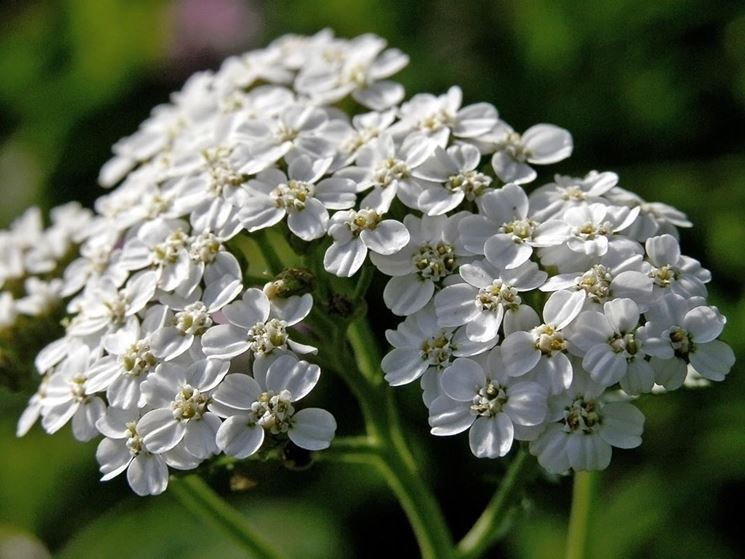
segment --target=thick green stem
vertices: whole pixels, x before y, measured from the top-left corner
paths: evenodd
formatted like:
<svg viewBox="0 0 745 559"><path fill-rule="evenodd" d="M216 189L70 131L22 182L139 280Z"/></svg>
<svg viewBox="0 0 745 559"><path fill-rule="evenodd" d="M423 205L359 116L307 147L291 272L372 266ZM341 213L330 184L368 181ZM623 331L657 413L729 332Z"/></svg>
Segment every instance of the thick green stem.
<svg viewBox="0 0 745 559"><path fill-rule="evenodd" d="M208 522L231 538L236 543L241 546L248 555L256 559L281 559L281 555L271 548L253 529L242 514L234 509L229 504L210 488L208 484L197 475L190 475L185 477L172 480L169 489L192 513Z"/></svg>
<svg viewBox="0 0 745 559"><path fill-rule="evenodd" d="M380 451L379 469L404 509L411 524L419 545L422 557L426 559L436 559L452 557L453 547L450 533L439 505L423 480L421 472L401 430L399 415L389 387L379 380L382 376L380 365L381 360L376 341L365 319L350 324L348 339L354 351L356 363L361 373L356 382L366 383L371 389L370 394L376 400L366 403L374 415L366 420L375 422L374 431Z"/></svg>
<svg viewBox="0 0 745 559"><path fill-rule="evenodd" d="M579 471L574 473L574 483L570 518L568 532L566 554L566 559L585 559L587 554L588 531L593 497L597 478L596 471Z"/></svg>
<svg viewBox="0 0 745 559"><path fill-rule="evenodd" d="M505 525L509 519L515 500L516 495L530 470L533 463L528 452L524 448L520 447L493 497L471 529L458 544L458 558L463 559L474 559L479 557L503 535Z"/></svg>

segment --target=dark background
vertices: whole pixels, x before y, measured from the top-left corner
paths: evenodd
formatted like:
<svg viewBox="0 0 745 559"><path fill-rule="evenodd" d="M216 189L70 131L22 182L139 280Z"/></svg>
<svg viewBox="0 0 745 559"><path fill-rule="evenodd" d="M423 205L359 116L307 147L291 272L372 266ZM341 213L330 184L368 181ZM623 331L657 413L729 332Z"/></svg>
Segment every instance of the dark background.
<svg viewBox="0 0 745 559"><path fill-rule="evenodd" d="M591 556L599 558L733 558L745 556L741 525L735 518L745 498L745 384L741 364L745 358L745 249L745 9L742 2L666 0L551 1L349 0L290 1L192 0L165 1L123 0L30 1L0 2L0 224L6 224L29 203L48 207L77 198L89 204L100 194L95 179L115 140L129 133L195 70L216 67L226 55L261 46L286 32L312 33L328 25L342 38L373 31L411 55L412 63L398 77L410 95L419 92L443 93L452 83L462 86L466 103L489 100L518 131L538 122L551 122L571 130L575 141L574 156L556 167L558 172L581 175L591 169L617 171L623 186L651 201L664 201L686 212L696 227L682 233L683 249L713 271L710 298L730 319L723 338L734 347L739 359L727 382L704 389L639 400L648 420L641 449L616 452L611 467L602 474L591 529ZM171 497L136 498L122 477L99 484L94 444L77 444L67 430L50 438L36 428L22 440L14 439L15 422L29 395L0 392L0 558L12 538L38 553L13 557L45 557L44 547L59 557L240 557L240 551L210 528L201 526ZM319 465L299 474L270 463L251 466L256 488L232 499L267 537L296 557L377 557L394 550L417 556L404 516L378 476L360 466ZM420 435L418 453L458 537L479 513L501 475L502 462L478 460L469 453L466 436L436 439L426 434L426 415L414 385L398 392L409 425ZM525 513L498 551L506 557L552 559L562 554L571 483L566 480L539 480L526 491ZM354 407L346 394L335 391L327 377L319 393L340 420L342 434L355 431Z"/></svg>

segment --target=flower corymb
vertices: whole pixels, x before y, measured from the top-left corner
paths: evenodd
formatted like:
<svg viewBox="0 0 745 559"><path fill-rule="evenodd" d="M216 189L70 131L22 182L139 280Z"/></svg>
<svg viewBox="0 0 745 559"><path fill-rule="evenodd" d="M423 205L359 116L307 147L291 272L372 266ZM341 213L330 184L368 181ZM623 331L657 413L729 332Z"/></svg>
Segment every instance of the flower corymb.
<svg viewBox="0 0 745 559"><path fill-rule="evenodd" d="M720 338L727 319L706 300L711 275L698 261L682 254L677 228L691 226L683 214L663 204L650 204L622 189L615 172L583 170L578 176L545 174L546 167L570 158L574 143L567 129L540 122L518 133L490 103L466 103L458 86L440 95L418 94L405 101L404 87L390 78L408 64L408 56L371 34L346 41L325 30L311 37L288 36L248 55L231 57L219 69L196 74L130 136L116 143L99 179L108 190L90 211L73 204L53 210L48 228L33 209L0 234L0 338L33 317L63 326L33 360L41 381L17 427L23 436L37 420L51 434L69 423L77 440L101 439L96 455L104 481L123 473L137 495L165 492L171 473L222 460L231 462L270 457L287 461L293 451L315 457L334 444L338 421L329 383L342 379L370 422L391 411L390 388L419 381L422 390L421 417L436 437L465 433L474 457L503 458L519 445L550 473L607 468L613 450L641 445L644 418L634 399L706 381L722 382L734 364L734 352ZM383 338L389 343L386 356L355 360L348 331L368 324L366 314L388 323L355 348L371 352ZM379 446L388 431L370 428L365 436Z"/></svg>

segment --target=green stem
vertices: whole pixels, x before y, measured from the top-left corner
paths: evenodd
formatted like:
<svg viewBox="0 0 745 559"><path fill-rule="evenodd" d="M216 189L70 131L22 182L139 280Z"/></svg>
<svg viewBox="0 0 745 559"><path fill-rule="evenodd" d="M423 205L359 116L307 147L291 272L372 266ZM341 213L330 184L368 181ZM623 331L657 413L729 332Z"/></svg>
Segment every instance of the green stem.
<svg viewBox="0 0 745 559"><path fill-rule="evenodd" d="M285 266L281 259L277 254L269 236L266 230L261 230L253 233L254 239L272 275L276 275L285 268Z"/></svg>
<svg viewBox="0 0 745 559"><path fill-rule="evenodd" d="M351 324L349 328L348 339L353 349L357 366L362 375L356 378L356 382L368 384L370 390L364 394L375 399L364 404L371 412L371 416L366 418L370 431L374 432L380 450L377 465L389 486L397 497L409 519L418 542L422 556L426 559L438 559L452 557L453 546L449 530L441 510L431 491L422 479L422 474L402 432L397 408L390 388L382 382L381 360L376 340L366 320L362 319Z"/></svg>
<svg viewBox="0 0 745 559"><path fill-rule="evenodd" d="M380 457L380 450L375 440L367 436L361 436L357 437L338 437L333 440L331 447L314 455L315 459L322 461L375 464Z"/></svg>
<svg viewBox="0 0 745 559"><path fill-rule="evenodd" d="M241 546L248 555L257 559L281 559L281 555L274 550L259 536L249 524L241 513L232 508L225 500L212 490L208 484L197 475L190 475L185 477L171 480L170 489L173 493L192 513L208 522L231 538L236 543Z"/></svg>
<svg viewBox="0 0 745 559"><path fill-rule="evenodd" d="M364 298L374 275L374 267L368 264L363 266L358 280L357 281L353 295L353 300L357 303Z"/></svg>
<svg viewBox="0 0 745 559"><path fill-rule="evenodd" d="M577 471L574 475L574 483L570 518L568 532L566 554L566 559L585 559L587 555L587 548L589 525L592 503L597 477L594 471Z"/></svg>
<svg viewBox="0 0 745 559"><path fill-rule="evenodd" d="M529 459L529 454L521 445L494 495L474 525L458 544L458 558L463 559L474 559L479 557L503 535L505 526L513 509L516 495L530 471L533 461Z"/></svg>

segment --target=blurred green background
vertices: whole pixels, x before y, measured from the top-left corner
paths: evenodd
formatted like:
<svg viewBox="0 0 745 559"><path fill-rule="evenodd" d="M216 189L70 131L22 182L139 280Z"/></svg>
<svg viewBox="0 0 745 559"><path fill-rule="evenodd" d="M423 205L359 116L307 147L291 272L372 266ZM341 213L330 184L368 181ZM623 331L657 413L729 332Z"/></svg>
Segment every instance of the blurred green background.
<svg viewBox="0 0 745 559"><path fill-rule="evenodd" d="M194 71L217 66L226 55L257 47L286 32L312 33L327 25L346 38L371 30L411 55L412 63L399 77L409 92L443 92L451 84L462 85L466 102L490 101L517 130L545 120L570 129L575 138L575 155L556 170L579 175L591 169L618 171L622 185L648 199L669 203L688 213L696 228L682 233L684 251L712 269L711 299L730 319L723 338L734 347L739 360L726 383L639 401L648 418L642 448L618 453L602 477L590 534L593 558L735 558L745 556L741 522L736 519L745 498L745 297L745 4L726 0L490 1L414 0L159 0L0 1L0 226L33 202L47 207L76 198L90 204L99 193L94 180L114 141L127 134ZM21 441L14 438L15 422L29 394L0 394L0 558L47 557L239 557L241 552L209 527L201 526L168 494L158 498L134 498L122 477L99 484L94 443L81 445L66 431L49 438L37 428ZM417 555L403 514L378 477L361 467L320 464L302 474L259 463L248 472L257 487L231 498L266 536L297 558L377 557L390 553ZM457 537L463 534L488 499L503 467L499 462L476 460L468 451L466 437L435 439L426 435L426 418L415 386L398 392L407 420L423 442L418 451ZM562 554L571 483L541 480L526 492L525 514L493 555L523 559L552 559ZM320 393L336 416L354 415L351 404L327 385ZM341 425L341 433L354 433L354 423ZM227 481L218 475L213 483L224 488Z"/></svg>

